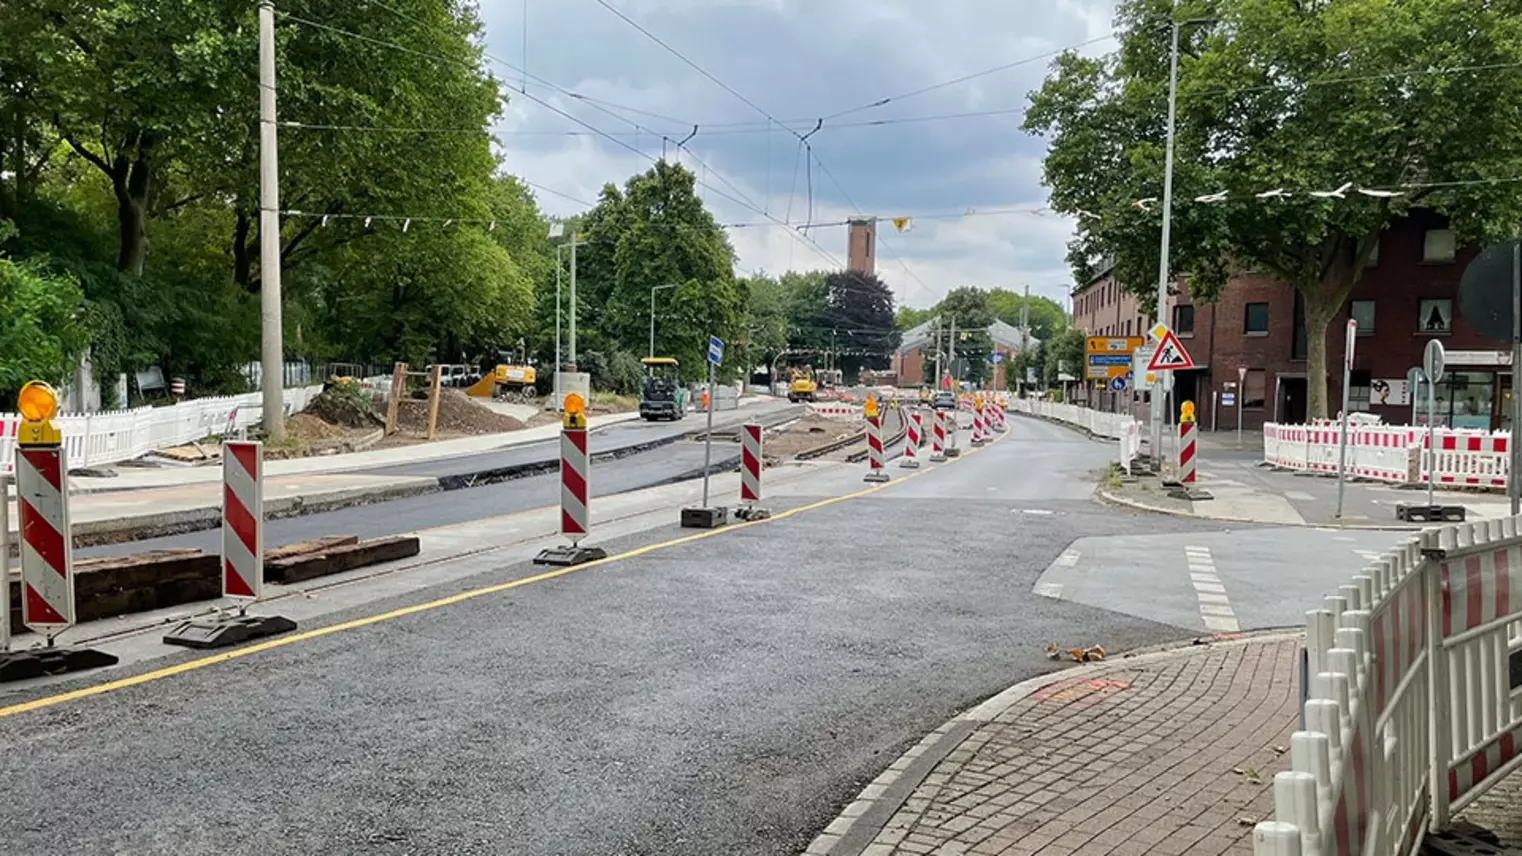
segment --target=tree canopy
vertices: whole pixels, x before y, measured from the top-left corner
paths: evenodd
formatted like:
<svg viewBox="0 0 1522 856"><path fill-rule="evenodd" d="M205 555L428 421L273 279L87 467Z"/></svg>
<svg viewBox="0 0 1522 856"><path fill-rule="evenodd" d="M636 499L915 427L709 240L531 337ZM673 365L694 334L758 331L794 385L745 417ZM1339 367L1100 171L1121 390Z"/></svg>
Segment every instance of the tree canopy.
<svg viewBox="0 0 1522 856"><path fill-rule="evenodd" d="M1522 215L1522 197L1500 179L1522 175L1522 74L1522 6L1515 2L1475 3L1470 0L1341 0L1335 3L1259 0L1124 0L1119 9L1120 49L1095 59L1065 53L1031 102L1024 127L1051 139L1043 170L1053 209L1078 218L1078 233L1068 249L1077 280L1086 282L1102 260L1112 260L1118 282L1139 295L1155 294L1159 265L1161 207L1133 202L1162 197L1171 20L1211 19L1181 27L1170 277L1187 279L1191 298L1212 301L1235 269L1271 271L1302 296L1308 341L1309 416L1327 414L1325 332L1361 275L1381 233L1416 205L1448 214L1461 240L1482 241L1512 233ZM1393 191L1398 195L1369 196L1353 188ZM1192 201L1224 192L1214 204ZM1344 188L1340 195L1310 195Z"/></svg>

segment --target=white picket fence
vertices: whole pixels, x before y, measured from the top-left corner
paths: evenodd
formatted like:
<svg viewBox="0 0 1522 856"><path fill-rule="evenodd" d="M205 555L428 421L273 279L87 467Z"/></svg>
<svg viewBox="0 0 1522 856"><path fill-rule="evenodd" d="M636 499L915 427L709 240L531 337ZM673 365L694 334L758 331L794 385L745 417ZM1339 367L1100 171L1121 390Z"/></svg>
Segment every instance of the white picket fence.
<svg viewBox="0 0 1522 856"><path fill-rule="evenodd" d="M1427 831L1447 829L1453 815L1522 764L1522 686L1515 663L1522 658L1522 518L1507 518L1428 530L1375 561L1307 615L1308 698L1304 710L1305 729L1291 735L1291 769L1274 776L1274 819L1254 827L1255 856L1393 856L1415 852Z"/></svg>
<svg viewBox="0 0 1522 856"><path fill-rule="evenodd" d="M70 468L103 465L136 458L154 450L180 445L215 434L226 434L261 422L263 411L260 391L241 395L196 399L165 407L143 407L130 410L83 414L62 414L56 420L61 430ZM0 475L12 474L15 439L21 418L19 414L0 413ZM321 385L284 389L284 407L287 415L302 411L321 391Z"/></svg>
<svg viewBox="0 0 1522 856"><path fill-rule="evenodd" d="M1119 463L1129 473L1133 462L1140 450L1140 425L1135 418L1127 414L1108 413L1070 404L1033 399L1010 398L1007 407L1014 412L1023 413L1063 422L1083 428L1095 436L1117 440L1120 446Z"/></svg>
<svg viewBox="0 0 1522 856"><path fill-rule="evenodd" d="M1495 488L1505 488L1509 473L1509 433L1442 428L1434 430L1436 452L1429 455L1427 431L1424 427L1361 423L1348 426L1348 475L1399 484L1425 484L1435 471L1437 485ZM1335 475L1338 469L1340 424L1327 421L1303 425L1264 424L1264 462L1286 469Z"/></svg>

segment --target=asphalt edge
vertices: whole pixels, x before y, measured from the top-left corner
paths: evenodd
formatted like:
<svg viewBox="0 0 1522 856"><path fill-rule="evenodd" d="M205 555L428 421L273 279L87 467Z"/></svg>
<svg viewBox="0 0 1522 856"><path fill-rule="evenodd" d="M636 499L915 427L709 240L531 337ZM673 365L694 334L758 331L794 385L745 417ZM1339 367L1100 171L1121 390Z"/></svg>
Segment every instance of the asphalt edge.
<svg viewBox="0 0 1522 856"><path fill-rule="evenodd" d="M1329 530L1408 532L1420 532L1425 527L1417 526L1317 522L1305 521L1299 523L1262 521L1222 515L1207 515L1158 506L1125 497L1101 487L1096 492L1103 503L1135 510L1189 519L1279 527L1290 527Z"/></svg>
<svg viewBox="0 0 1522 856"><path fill-rule="evenodd" d="M1015 704L1047 686L1077 678L1102 675L1137 665L1163 663L1196 655L1211 648L1266 644L1303 637L1303 629L1271 629L1226 637L1210 637L1145 649L1096 663L1080 664L1022 681L961 712L921 739L866 786L802 852L802 856L879 856L877 851L868 852L872 842L936 767L981 726L997 718Z"/></svg>

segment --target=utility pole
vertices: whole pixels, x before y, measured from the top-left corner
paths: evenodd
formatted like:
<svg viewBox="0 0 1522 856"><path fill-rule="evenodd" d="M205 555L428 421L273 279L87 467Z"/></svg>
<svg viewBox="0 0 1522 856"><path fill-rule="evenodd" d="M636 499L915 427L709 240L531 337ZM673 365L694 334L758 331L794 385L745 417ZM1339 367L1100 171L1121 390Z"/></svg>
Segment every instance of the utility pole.
<svg viewBox="0 0 1522 856"><path fill-rule="evenodd" d="M261 357L262 424L267 439L278 442L285 438L283 396L283 347L280 230L277 140L276 67L273 0L263 0L258 9L259 31L260 146L260 223Z"/></svg>
<svg viewBox="0 0 1522 856"><path fill-rule="evenodd" d="M1174 158L1179 48L1181 22L1173 21L1171 29L1170 69L1166 140L1165 167L1162 214L1160 260L1155 323L1165 323L1170 272L1169 262L1171 230L1172 184ZM1164 398L1155 388L1150 395L1150 443L1154 470L1161 466L1161 451Z"/></svg>
<svg viewBox="0 0 1522 856"><path fill-rule="evenodd" d="M950 328L948 342L948 367L952 377L952 383L953 391L959 391L960 385L957 375L955 351L956 329L955 318L952 314L950 322Z"/></svg>
<svg viewBox="0 0 1522 856"><path fill-rule="evenodd" d="M578 235L573 232L571 241L569 299L570 304L569 325L569 361L572 371L576 371L577 353L577 258Z"/></svg>
<svg viewBox="0 0 1522 856"><path fill-rule="evenodd" d="M932 389L939 389L942 372L942 345L941 341L942 325L942 320L938 315L935 320L933 352L935 356L935 372L931 385Z"/></svg>
<svg viewBox="0 0 1522 856"><path fill-rule="evenodd" d="M1022 305L1021 322L1022 343L1021 348L1022 363L1028 367L1030 363L1029 348L1029 312L1030 288L1028 283L1025 287L1024 301ZM1025 377L1017 379L1018 389L1024 389Z"/></svg>

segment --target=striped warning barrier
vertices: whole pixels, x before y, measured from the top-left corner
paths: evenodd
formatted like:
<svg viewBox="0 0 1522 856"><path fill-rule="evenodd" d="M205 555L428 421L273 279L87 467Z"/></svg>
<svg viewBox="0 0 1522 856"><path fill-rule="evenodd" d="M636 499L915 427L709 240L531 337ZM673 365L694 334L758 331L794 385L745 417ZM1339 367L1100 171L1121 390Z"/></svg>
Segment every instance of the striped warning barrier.
<svg viewBox="0 0 1522 856"><path fill-rule="evenodd" d="M71 532L66 492L66 456L63 448L18 447L15 464L17 477L21 570L22 621L25 626L50 639L75 624Z"/></svg>
<svg viewBox="0 0 1522 856"><path fill-rule="evenodd" d="M1178 481L1183 484L1192 484L1196 482L1196 456L1197 424L1193 422L1180 422L1179 427Z"/></svg>
<svg viewBox="0 0 1522 856"><path fill-rule="evenodd" d="M932 462L941 462L946 460L945 450L946 446L946 429L947 415L945 411L937 409L932 411L932 450L928 460Z"/></svg>
<svg viewBox="0 0 1522 856"><path fill-rule="evenodd" d="M223 444L223 483L222 538L223 596L256 600L262 596L263 558L262 443L253 441L228 441Z"/></svg>
<svg viewBox="0 0 1522 856"><path fill-rule="evenodd" d="M904 453L898 465L902 468L918 468L920 464L918 458L918 453L921 437L921 412L917 409L912 409L902 414L902 417L905 421L905 438Z"/></svg>
<svg viewBox="0 0 1522 856"><path fill-rule="evenodd" d="M588 486L588 466L587 429L583 427L578 428L566 427L562 430L560 471L561 481L561 533L569 538L574 547L589 531Z"/></svg>
<svg viewBox="0 0 1522 856"><path fill-rule="evenodd" d="M881 430L881 417L877 415L867 416L868 471L864 477L864 481L873 482L887 481L888 477L884 469L884 451Z"/></svg>
<svg viewBox="0 0 1522 856"><path fill-rule="evenodd" d="M742 458L740 499L743 503L755 504L761 500L761 471L763 459L762 452L762 434L761 425L754 423L746 423L742 428Z"/></svg>
<svg viewBox="0 0 1522 856"><path fill-rule="evenodd" d="M979 400L975 402L973 413L973 429L970 443L974 446L982 446L987 440L987 432L983 402Z"/></svg>

